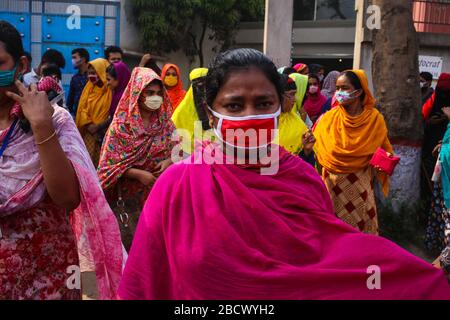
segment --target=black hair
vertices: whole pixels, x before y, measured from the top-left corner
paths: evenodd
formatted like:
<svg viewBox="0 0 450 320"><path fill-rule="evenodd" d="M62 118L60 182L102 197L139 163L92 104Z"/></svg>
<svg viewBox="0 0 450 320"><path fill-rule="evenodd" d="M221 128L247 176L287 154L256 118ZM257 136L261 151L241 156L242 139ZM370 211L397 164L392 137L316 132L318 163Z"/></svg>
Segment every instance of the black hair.
<svg viewBox="0 0 450 320"><path fill-rule="evenodd" d="M309 67L310 73L315 74L319 73L319 71L323 69L323 70L325 69L323 65L317 64L313 64L309 65Z"/></svg>
<svg viewBox="0 0 450 320"><path fill-rule="evenodd" d="M420 78L421 77L426 81L432 81L433 79L433 75L431 73L427 72L421 72L420 74Z"/></svg>
<svg viewBox="0 0 450 320"><path fill-rule="evenodd" d="M206 78L206 101L211 107L220 89L227 80L230 73L235 70L244 70L253 67L263 72L267 78L274 86L277 92L281 105L283 102L283 98L284 90L280 76L274 63L268 57L258 50L246 48L231 50L218 54L211 63Z"/></svg>
<svg viewBox="0 0 450 320"><path fill-rule="evenodd" d="M84 48L77 48L72 50L71 54L77 54L82 58L84 58L86 63L88 63L90 60L90 56L88 51Z"/></svg>
<svg viewBox="0 0 450 320"><path fill-rule="evenodd" d="M210 130L209 120L206 112L204 108L203 109L203 104L206 99L205 95L206 85L206 80L205 82L206 75L192 80L192 88L194 101L194 105L198 115L199 119L202 123L203 130Z"/></svg>
<svg viewBox="0 0 450 320"><path fill-rule="evenodd" d="M286 74L282 74L284 75L281 75L281 81L283 85L285 91L297 90L297 87L295 81L287 75Z"/></svg>
<svg viewBox="0 0 450 320"><path fill-rule="evenodd" d="M120 47L116 46L110 46L106 48L104 54L105 58L108 59L111 52L112 53L120 53L123 57L123 51Z"/></svg>
<svg viewBox="0 0 450 320"><path fill-rule="evenodd" d="M341 76L345 76L356 90L362 90L362 95L360 96L360 100L363 101L364 101L365 97L365 93L362 86L360 79L358 77L354 72L350 71L343 71L345 72L341 73Z"/></svg>
<svg viewBox="0 0 450 320"><path fill-rule="evenodd" d="M14 62L17 62L20 58L20 57L24 56L24 50L20 34L14 26L8 22L0 19L0 40L4 45L5 49L13 58Z"/></svg>
<svg viewBox="0 0 450 320"><path fill-rule="evenodd" d="M155 79L151 81L148 85L148 86L157 84L160 85L163 90L164 90L164 86L162 81L158 79Z"/></svg>
<svg viewBox="0 0 450 320"><path fill-rule="evenodd" d="M117 79L117 74L116 70L114 66L114 64L111 64L107 67L106 72L109 76L110 76L115 79Z"/></svg>
<svg viewBox="0 0 450 320"><path fill-rule="evenodd" d="M65 66L65 61L64 57L60 51L53 49L48 49L43 55L41 60L41 64L48 63L52 64L56 64L59 68L63 69Z"/></svg>
<svg viewBox="0 0 450 320"><path fill-rule="evenodd" d="M320 79L318 75L313 73L311 73L308 75L308 79L312 79L310 78L316 79L319 85L320 85ZM309 87L309 83L308 81L308 85Z"/></svg>
<svg viewBox="0 0 450 320"><path fill-rule="evenodd" d="M293 73L297 73L297 71L293 68L291 67L287 67L283 70L282 74L287 75L289 75Z"/></svg>
<svg viewBox="0 0 450 320"><path fill-rule="evenodd" d="M26 51L24 51L24 56L26 56L29 63L31 66L32 61L32 57L30 53Z"/></svg>
<svg viewBox="0 0 450 320"><path fill-rule="evenodd" d="M63 79L62 78L61 71L59 67L56 64L50 63L51 64L47 64L45 68L42 68L42 76L51 76L56 75L59 80Z"/></svg>

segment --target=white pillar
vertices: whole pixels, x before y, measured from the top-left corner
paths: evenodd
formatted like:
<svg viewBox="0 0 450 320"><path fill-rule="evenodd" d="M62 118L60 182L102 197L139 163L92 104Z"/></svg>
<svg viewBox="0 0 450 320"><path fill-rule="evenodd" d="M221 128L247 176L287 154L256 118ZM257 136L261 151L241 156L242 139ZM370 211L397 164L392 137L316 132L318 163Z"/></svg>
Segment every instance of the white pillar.
<svg viewBox="0 0 450 320"><path fill-rule="evenodd" d="M356 18L355 37L354 52L354 56L353 69L361 69L362 42L364 41L364 12L365 8L364 4L364 0L356 0L355 3Z"/></svg>
<svg viewBox="0 0 450 320"><path fill-rule="evenodd" d="M293 0L266 0L265 22L264 39L264 53L270 57L278 67L285 66L290 66L291 62L292 37L293 19Z"/></svg>

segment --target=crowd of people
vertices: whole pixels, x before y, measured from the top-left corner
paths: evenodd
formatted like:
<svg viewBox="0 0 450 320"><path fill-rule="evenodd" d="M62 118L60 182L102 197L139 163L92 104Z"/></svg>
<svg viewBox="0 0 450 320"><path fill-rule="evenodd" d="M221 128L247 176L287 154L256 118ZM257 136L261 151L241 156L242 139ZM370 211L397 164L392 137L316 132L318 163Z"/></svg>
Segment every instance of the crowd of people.
<svg viewBox="0 0 450 320"><path fill-rule="evenodd" d="M301 64L277 68L267 56L255 49L237 49L219 53L207 68L196 68L189 73L190 87L185 92L179 67L171 62L160 68L148 53L143 56L139 66L129 69L120 47L107 47L104 58L91 60L85 47L72 50L72 65L78 71L71 80L66 100L61 81L61 69L65 67L64 55L55 50L47 50L36 68L31 68L31 57L25 53L19 32L9 23L0 20L0 217L0 299L81 299L82 289L67 286L68 268L78 265L81 272L94 272L100 299L450 299L450 286L447 279L450 269L450 133L447 129L450 117L450 75L442 73L434 92L431 88L432 78L424 72L420 77L424 105L422 111L426 126L423 152L424 192L429 188L431 210L426 245L440 255L433 265L411 254L380 235L374 187L379 184L384 196L388 196L392 163L394 151L389 141L387 128L363 70L330 71L327 75L323 66ZM381 270L382 288L369 288L367 269L375 265ZM275 165L277 169L270 174L263 174L264 169Z"/></svg>

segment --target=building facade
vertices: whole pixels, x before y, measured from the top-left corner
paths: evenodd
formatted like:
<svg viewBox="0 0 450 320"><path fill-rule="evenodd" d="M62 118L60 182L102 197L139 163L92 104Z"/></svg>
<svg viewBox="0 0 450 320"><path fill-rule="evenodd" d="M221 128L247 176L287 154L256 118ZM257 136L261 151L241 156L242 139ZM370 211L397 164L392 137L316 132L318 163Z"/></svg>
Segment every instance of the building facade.
<svg viewBox="0 0 450 320"><path fill-rule="evenodd" d="M87 0L0 0L0 19L8 21L14 25L21 33L25 50L31 53L34 67L38 65L45 50L52 49L60 50L66 59L66 65L62 72L62 83L67 94L71 78L75 71L71 63L71 52L74 48L83 47L87 49L90 54L91 60L104 56L104 48L110 45L120 44L120 0L115 1Z"/></svg>

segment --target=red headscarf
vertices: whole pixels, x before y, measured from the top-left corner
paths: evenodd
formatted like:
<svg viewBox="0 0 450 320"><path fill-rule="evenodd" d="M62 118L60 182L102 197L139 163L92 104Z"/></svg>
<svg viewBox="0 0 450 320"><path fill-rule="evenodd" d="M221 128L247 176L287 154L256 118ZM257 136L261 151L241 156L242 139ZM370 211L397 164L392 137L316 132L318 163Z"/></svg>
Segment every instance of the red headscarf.
<svg viewBox="0 0 450 320"><path fill-rule="evenodd" d="M37 86L37 90L40 91L44 91L48 93L51 90L53 90L57 92L58 93L62 92L62 88L59 85L57 81L53 78L49 76L45 77L44 77L38 82Z"/></svg>
<svg viewBox="0 0 450 320"><path fill-rule="evenodd" d="M448 73L442 73L439 78L437 84L436 88L442 90L449 90L450 92L450 74Z"/></svg>
<svg viewBox="0 0 450 320"><path fill-rule="evenodd" d="M311 119L312 118L317 117L321 115L322 109L326 102L327 102L327 98L321 93L321 87L319 82L318 86L318 90L317 92L314 96L308 92L305 100L303 105L305 110Z"/></svg>
<svg viewBox="0 0 450 320"><path fill-rule="evenodd" d="M186 92L187 91L183 90L183 87L181 79L181 74L179 68L174 64L165 64L162 70L161 78L163 82L166 76L167 71L171 68L174 68L177 74L178 79L178 83L174 87L168 88L166 85L166 89L170 99L174 111L178 106L184 98Z"/></svg>
<svg viewBox="0 0 450 320"><path fill-rule="evenodd" d="M152 124L150 128L145 128L139 109L138 100L143 90L154 80L160 80L160 77L152 70L148 68L137 67L133 71L129 82L125 90L119 103L113 120L106 135L102 148L98 171L99 178L103 189L106 189L115 184L120 177L130 168L136 165L137 162L144 161L149 157L154 160L163 154L169 158L172 147L171 136L175 128L170 118L172 112L172 108L166 92L164 90L164 101L162 106L158 110L154 112L151 121Z"/></svg>
<svg viewBox="0 0 450 320"><path fill-rule="evenodd" d="M439 110L444 106L440 105L436 105L435 107L436 96L436 92L445 91L450 91L450 74L448 73L442 73L439 78L436 86L436 90L433 94L422 107L422 114L424 119L428 122L432 111L435 112L439 112Z"/></svg>

